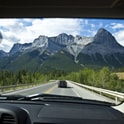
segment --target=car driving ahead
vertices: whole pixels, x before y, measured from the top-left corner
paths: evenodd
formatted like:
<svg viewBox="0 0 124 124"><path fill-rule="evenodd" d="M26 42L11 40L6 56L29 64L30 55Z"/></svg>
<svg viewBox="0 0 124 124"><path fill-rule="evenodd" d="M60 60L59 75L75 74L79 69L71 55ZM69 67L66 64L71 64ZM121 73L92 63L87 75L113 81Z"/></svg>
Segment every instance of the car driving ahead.
<svg viewBox="0 0 124 124"><path fill-rule="evenodd" d="M58 87L61 88L67 88L67 81L63 80L59 80L58 83Z"/></svg>

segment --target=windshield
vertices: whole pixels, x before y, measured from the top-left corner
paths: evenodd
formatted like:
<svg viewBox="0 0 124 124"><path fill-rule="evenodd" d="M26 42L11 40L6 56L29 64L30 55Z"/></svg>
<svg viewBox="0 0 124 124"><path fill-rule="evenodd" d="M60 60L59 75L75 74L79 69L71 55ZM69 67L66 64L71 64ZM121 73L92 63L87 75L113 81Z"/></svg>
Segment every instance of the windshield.
<svg viewBox="0 0 124 124"><path fill-rule="evenodd" d="M11 18L0 19L0 90L1 94L8 95L19 95L30 96L36 94L49 94L69 96L80 97L86 99L96 100L109 102L118 104L124 100L124 20L120 19L107 19L85 18Z"/></svg>

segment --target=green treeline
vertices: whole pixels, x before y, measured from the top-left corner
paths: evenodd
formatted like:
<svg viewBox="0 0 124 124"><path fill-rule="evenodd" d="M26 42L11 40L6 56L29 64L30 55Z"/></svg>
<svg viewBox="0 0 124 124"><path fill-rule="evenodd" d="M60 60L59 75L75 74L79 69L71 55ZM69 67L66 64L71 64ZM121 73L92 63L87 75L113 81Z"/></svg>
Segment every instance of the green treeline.
<svg viewBox="0 0 124 124"><path fill-rule="evenodd" d="M17 72L16 73L8 71L0 71L0 86L16 85L21 84L36 84L40 83L47 82L50 80L70 80L87 85L103 88L116 91L123 92L124 92L124 80L118 78L118 76L112 71L107 67L103 67L103 68L95 70L95 69L88 68L84 68L78 72L73 72L69 73L63 72L65 71L55 70L53 71L48 73L38 72L30 72L26 70L20 70Z"/></svg>
<svg viewBox="0 0 124 124"><path fill-rule="evenodd" d="M47 77L43 74L42 74L39 72L35 72L33 73L26 70L21 70L16 73L8 71L0 71L0 86L7 86L11 85L26 84L28 85L33 84L37 84L42 82L46 82L47 81Z"/></svg>
<svg viewBox="0 0 124 124"><path fill-rule="evenodd" d="M85 68L82 70L78 72L72 72L71 74L67 75L66 79L81 83L87 85L93 86L101 88L103 88L116 91L123 92L124 92L124 80L120 80L116 74L111 71L110 70L108 67L103 67L102 69L98 70L91 69L87 68Z"/></svg>

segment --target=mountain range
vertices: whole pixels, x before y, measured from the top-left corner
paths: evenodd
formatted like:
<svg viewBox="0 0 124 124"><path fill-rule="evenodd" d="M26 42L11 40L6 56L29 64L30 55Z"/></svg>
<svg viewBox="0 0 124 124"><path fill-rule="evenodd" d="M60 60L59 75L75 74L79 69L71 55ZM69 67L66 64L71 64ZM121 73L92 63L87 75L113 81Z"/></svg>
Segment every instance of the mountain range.
<svg viewBox="0 0 124 124"><path fill-rule="evenodd" d="M1 70L5 70L16 71L20 69L25 69L31 71L40 71L47 72L56 70L69 71L67 72L73 71L77 71L85 67L94 67L92 68L107 66L111 68L119 68L124 66L124 47L119 44L116 40L115 38L110 32L103 28L100 28L97 32L94 37L91 37L67 35L66 33L62 33L57 36L54 37L50 37L41 35L32 42L23 44L18 43L14 44L10 51L7 53L4 51L0 50L0 68Z"/></svg>

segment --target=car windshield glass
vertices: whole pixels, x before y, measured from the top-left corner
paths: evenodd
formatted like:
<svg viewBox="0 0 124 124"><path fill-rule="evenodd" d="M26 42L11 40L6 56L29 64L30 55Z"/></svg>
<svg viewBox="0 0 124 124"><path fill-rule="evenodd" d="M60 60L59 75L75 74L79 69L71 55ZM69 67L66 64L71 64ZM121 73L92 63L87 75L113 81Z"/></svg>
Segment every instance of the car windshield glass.
<svg viewBox="0 0 124 124"><path fill-rule="evenodd" d="M79 97L86 99L102 101L107 102L114 103L118 104L124 100L124 19L113 19L91 18L8 18L1 18L0 21L0 95L15 95L26 96L30 96L36 94L48 94ZM4 97L0 97L1 100Z"/></svg>

